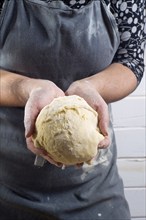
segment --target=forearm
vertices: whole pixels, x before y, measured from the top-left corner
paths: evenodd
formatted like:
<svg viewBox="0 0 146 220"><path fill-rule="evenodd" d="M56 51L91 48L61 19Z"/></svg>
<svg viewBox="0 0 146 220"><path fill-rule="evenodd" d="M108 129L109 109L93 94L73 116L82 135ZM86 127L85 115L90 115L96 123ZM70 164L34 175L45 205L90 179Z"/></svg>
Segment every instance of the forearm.
<svg viewBox="0 0 146 220"><path fill-rule="evenodd" d="M123 64L113 63L115 64L112 64L107 68L99 73L92 76L86 79L96 88L96 89L106 102L109 103L117 101L125 97L135 90L137 86L137 81L136 77L130 69L125 66L121 65Z"/></svg>
<svg viewBox="0 0 146 220"><path fill-rule="evenodd" d="M21 75L12 73L2 70L0 70L0 105L3 106L23 106L25 105L30 93L33 89L38 87L36 79L32 79Z"/></svg>
<svg viewBox="0 0 146 220"><path fill-rule="evenodd" d="M92 84L107 103L113 102L121 99L128 95L135 89L137 85L137 81L135 76L131 70L121 64L113 64L107 68L99 73L85 79L88 81ZM2 70L0 70L0 105L3 106L23 106L25 105L32 90L40 87L40 80L30 78L17 74L12 73ZM47 87L46 83L48 83L43 81L43 86Z"/></svg>

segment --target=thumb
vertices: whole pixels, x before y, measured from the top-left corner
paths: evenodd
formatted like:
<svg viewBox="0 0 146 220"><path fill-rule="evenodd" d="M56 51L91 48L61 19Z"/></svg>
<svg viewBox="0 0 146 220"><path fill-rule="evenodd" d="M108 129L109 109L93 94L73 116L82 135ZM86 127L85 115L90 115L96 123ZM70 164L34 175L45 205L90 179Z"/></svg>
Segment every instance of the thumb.
<svg viewBox="0 0 146 220"><path fill-rule="evenodd" d="M26 136L27 138L31 136L33 134L35 127L35 122L37 117L39 113L39 109L30 102L28 101L26 104L25 108L24 119L25 134L25 138Z"/></svg>
<svg viewBox="0 0 146 220"><path fill-rule="evenodd" d="M98 146L99 148L103 148L108 147L108 146L110 143L109 127L109 116L107 108L100 108L102 109L98 109L98 126L100 130L100 131L103 135L105 138L100 142Z"/></svg>

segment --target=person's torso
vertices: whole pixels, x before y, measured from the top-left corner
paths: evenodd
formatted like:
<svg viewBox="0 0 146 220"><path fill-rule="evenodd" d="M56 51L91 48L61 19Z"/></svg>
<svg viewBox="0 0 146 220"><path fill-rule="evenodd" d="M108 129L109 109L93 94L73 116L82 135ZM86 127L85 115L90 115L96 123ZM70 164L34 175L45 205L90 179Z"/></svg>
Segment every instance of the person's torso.
<svg viewBox="0 0 146 220"><path fill-rule="evenodd" d="M96 0L79 9L73 9L66 5L61 1L23 0L6 0L5 6L2 12L0 23L1 38L0 43L0 64L1 68L30 77L36 78L47 79L52 81L65 91L72 82L92 75L99 72L110 65L115 54L119 43L119 36L114 18L103 1ZM1 141L0 154L0 161L1 165L0 180L2 184L7 185L18 193L23 194L27 196L27 191L32 195L32 199L36 200L41 198L48 199L42 195L51 194L56 195L56 199L62 198L62 190L67 192L74 191L81 200L87 200L94 197L94 193L98 187L102 185L109 172L111 172L116 155L116 150L113 133L112 126L110 128L112 143L108 149L102 150L94 166L85 166L79 169L73 167L69 167L63 170L47 163L41 169L33 165L35 157L26 147L23 122L24 112L24 108L8 107L0 107L0 118L1 122L0 129L0 137ZM76 191L76 188L81 189Z"/></svg>

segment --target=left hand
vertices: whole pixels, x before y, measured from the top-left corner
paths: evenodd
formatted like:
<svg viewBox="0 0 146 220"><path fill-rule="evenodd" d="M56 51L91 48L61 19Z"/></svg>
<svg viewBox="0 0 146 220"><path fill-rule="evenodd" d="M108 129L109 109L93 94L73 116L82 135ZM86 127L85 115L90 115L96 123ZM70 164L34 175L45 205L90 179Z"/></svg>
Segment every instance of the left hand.
<svg viewBox="0 0 146 220"><path fill-rule="evenodd" d="M71 84L65 93L67 95L77 95L85 99L90 106L98 113L98 126L101 132L105 138L101 141L97 147L100 148L107 148L110 143L110 139L108 131L109 123L109 117L108 106L104 100L93 85L88 80L84 79L78 81L76 81Z"/></svg>
<svg viewBox="0 0 146 220"><path fill-rule="evenodd" d="M59 167L63 165L53 160L46 150L45 150L41 148L36 148L34 145L32 138L35 128L35 122L38 115L42 109L44 107L49 104L55 98L60 97L65 95L63 91L59 88L52 82L48 80L42 80L36 79L38 80L30 79L29 82L30 82L30 86L28 87L32 87L27 101L25 107L25 114L24 121L26 138L27 148L32 152L37 155L41 156L46 160L52 164L57 166ZM36 88L33 88L33 87L36 82Z"/></svg>

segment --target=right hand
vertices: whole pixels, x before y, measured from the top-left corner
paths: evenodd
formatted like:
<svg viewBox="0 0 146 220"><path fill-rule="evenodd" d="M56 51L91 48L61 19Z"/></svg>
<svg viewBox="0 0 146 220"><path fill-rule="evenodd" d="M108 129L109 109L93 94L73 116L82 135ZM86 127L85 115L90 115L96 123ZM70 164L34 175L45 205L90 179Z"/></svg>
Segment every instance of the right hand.
<svg viewBox="0 0 146 220"><path fill-rule="evenodd" d="M63 91L59 88L52 82L47 80L35 80L36 83L37 81L37 85L34 89L34 85L32 85L33 89L30 92L29 97L26 103L25 108L24 123L25 129L25 133L27 145L28 149L34 153L34 154L39 155L43 157L51 163L57 166L61 166L61 164L59 164L52 160L52 159L45 150L36 148L34 145L31 137L34 131L35 127L35 122L38 115L42 109L44 107L50 103L55 98L65 95Z"/></svg>
<svg viewBox="0 0 146 220"><path fill-rule="evenodd" d="M98 113L98 126L100 130L104 137L104 140L103 140L99 143L97 147L100 148L107 148L110 144L109 124L109 117L108 106L104 100L99 93L94 85L85 78L74 82L71 84L65 93L67 95L78 95L86 100L89 105Z"/></svg>

